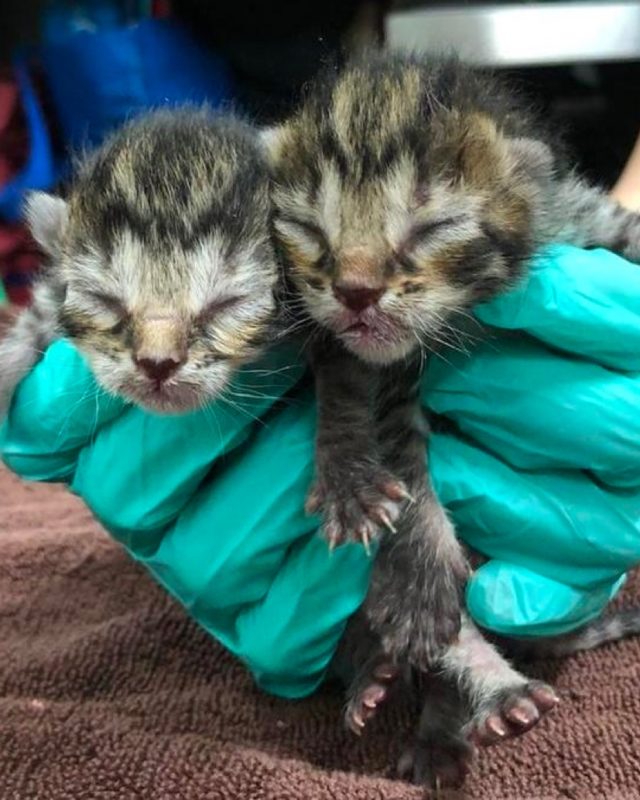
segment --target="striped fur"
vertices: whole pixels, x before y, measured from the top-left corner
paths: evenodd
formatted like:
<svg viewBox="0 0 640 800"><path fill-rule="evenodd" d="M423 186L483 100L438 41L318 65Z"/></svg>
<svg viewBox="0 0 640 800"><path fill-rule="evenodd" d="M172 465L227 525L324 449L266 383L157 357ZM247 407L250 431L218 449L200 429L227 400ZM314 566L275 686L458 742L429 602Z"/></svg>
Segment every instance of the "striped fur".
<svg viewBox="0 0 640 800"><path fill-rule="evenodd" d="M100 149L79 163L67 200L36 194L30 200L28 214L33 231L52 262L35 292L34 305L22 315L0 351L0 391L5 407L17 382L51 339L61 335L73 341L87 358L99 383L107 390L154 411L175 413L204 404L224 389L237 366L253 358L269 340L275 312L274 292L278 271L269 232L269 186L266 165L254 131L239 120L202 110L160 111L139 118L113 134ZM146 360L160 363L167 360L180 366L161 386L138 366Z"/></svg>

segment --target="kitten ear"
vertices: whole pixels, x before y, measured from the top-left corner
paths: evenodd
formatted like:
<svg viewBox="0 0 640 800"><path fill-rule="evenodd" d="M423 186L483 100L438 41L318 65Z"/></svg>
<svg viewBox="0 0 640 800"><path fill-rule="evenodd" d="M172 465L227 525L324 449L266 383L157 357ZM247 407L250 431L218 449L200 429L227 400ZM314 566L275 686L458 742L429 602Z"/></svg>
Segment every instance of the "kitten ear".
<svg viewBox="0 0 640 800"><path fill-rule="evenodd" d="M68 220L68 205L63 199L43 192L31 192L27 198L25 211L27 220L33 236L36 241L49 256L56 256L59 252L62 239Z"/></svg>
<svg viewBox="0 0 640 800"><path fill-rule="evenodd" d="M483 113L475 112L463 115L459 115L454 112L449 115L449 131L446 135L455 148L452 158L452 162L458 164L465 181L471 184L484 187L492 185L503 170L504 153L503 140L495 122L491 117Z"/></svg>
<svg viewBox="0 0 640 800"><path fill-rule="evenodd" d="M466 115L459 120L463 131L460 141L461 164L466 178L469 182L485 186L498 182L508 176L515 177L519 175L535 182L546 182L552 177L555 166L555 159L551 148L542 140L526 137L508 138L498 127L495 121L487 115L479 112Z"/></svg>
<svg viewBox="0 0 640 800"><path fill-rule="evenodd" d="M509 147L511 155L520 170L530 177L537 181L545 181L552 177L555 167L555 158L552 149L544 142L537 139L521 137L508 140Z"/></svg>
<svg viewBox="0 0 640 800"><path fill-rule="evenodd" d="M284 140L285 129L285 125L277 125L260 129L259 136L260 143L269 160L274 161L278 159L280 154L282 145Z"/></svg>

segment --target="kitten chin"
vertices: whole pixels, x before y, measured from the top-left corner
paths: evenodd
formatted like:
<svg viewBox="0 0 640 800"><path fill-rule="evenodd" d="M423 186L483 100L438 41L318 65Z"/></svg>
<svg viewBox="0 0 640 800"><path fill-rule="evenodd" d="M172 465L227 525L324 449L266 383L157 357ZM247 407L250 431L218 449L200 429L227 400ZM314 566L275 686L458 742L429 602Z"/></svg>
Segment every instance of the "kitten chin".
<svg viewBox="0 0 640 800"><path fill-rule="evenodd" d="M397 327L378 329L372 326L363 326L359 323L336 335L347 350L368 363L381 366L401 360L409 355L416 347L416 341L414 337Z"/></svg>
<svg viewBox="0 0 640 800"><path fill-rule="evenodd" d="M345 346L351 353L369 364L383 366L399 361L411 354L416 348L415 343L408 341L399 344L394 348L387 346L382 346L359 343L356 346L351 342L343 340Z"/></svg>

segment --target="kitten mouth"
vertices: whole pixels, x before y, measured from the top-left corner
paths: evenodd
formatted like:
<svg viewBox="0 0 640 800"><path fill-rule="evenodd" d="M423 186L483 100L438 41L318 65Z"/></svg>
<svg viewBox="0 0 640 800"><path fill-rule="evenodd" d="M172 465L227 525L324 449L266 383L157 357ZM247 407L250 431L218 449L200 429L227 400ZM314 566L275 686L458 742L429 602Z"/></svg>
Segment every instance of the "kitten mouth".
<svg viewBox="0 0 640 800"><path fill-rule="evenodd" d="M364 321L359 321L347 327L342 333L347 334L364 334L372 331L372 326Z"/></svg>
<svg viewBox="0 0 640 800"><path fill-rule="evenodd" d="M388 317L381 315L372 319L358 319L350 322L338 331L338 335L353 342L361 341L371 343L375 342L382 346L386 343L392 344L404 334L401 326L393 321Z"/></svg>
<svg viewBox="0 0 640 800"><path fill-rule="evenodd" d="M408 351L412 349L414 340L409 329L405 326L386 315L378 314L367 318L351 319L341 325L334 328L336 334L348 350L367 361L374 363L391 363L405 356Z"/></svg>
<svg viewBox="0 0 640 800"><path fill-rule="evenodd" d="M194 410L202 406L202 397L193 387L177 384L151 383L143 387L139 387L134 391L128 393L131 400L137 405L153 413L160 414L179 414Z"/></svg>

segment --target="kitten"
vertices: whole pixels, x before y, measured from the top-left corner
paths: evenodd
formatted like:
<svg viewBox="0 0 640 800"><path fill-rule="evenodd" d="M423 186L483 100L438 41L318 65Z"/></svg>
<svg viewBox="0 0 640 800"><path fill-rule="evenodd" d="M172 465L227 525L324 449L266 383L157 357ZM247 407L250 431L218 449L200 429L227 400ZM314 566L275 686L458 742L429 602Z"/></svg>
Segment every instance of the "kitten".
<svg viewBox="0 0 640 800"><path fill-rule="evenodd" d="M310 508L323 510L326 534L333 543L354 537L364 541L393 528L396 535L383 535L364 612L373 634L381 636L384 651L376 656L374 643L366 648L347 713L350 725L360 731L383 698L399 664L433 667L451 682L467 688L469 723L477 734L493 724L506 735L529 726L558 701L551 688L531 683L511 669L460 610L460 594L467 571L465 556L425 474L424 433L418 403L417 380L424 355L457 337L459 320L477 303L491 298L514 284L537 246L553 241L610 248L633 260L640 257L639 217L624 210L569 171L544 128L497 80L450 60L374 55L354 61L338 74L320 77L291 121L264 134L274 173L274 230L294 295L293 303L319 330L312 355L318 389L317 485L310 495ZM451 737L460 734L451 716Z"/></svg>
<svg viewBox="0 0 640 800"><path fill-rule="evenodd" d="M238 120L201 109L149 113L120 129L78 166L67 200L35 192L28 201L27 212L33 235L51 261L35 289L33 304L18 319L9 335L0 344L0 416L16 385L54 337L69 338L85 356L102 388L157 413L176 413L199 407L224 390L236 367L253 359L269 341L276 308L274 292L278 274L268 223L270 206L267 167L254 130Z"/></svg>

